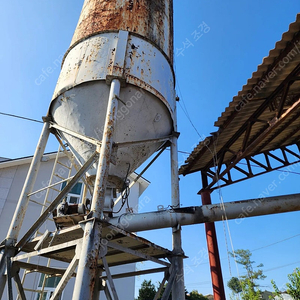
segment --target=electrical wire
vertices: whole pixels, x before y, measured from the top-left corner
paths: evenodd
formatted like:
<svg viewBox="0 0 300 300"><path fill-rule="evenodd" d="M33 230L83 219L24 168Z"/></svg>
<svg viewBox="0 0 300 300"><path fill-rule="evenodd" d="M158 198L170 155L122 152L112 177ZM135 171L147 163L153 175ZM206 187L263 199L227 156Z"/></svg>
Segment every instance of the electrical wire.
<svg viewBox="0 0 300 300"><path fill-rule="evenodd" d="M202 140L203 140L202 136L201 136L196 127L191 119L190 115L189 114L183 97L181 91L178 79L177 80L177 85L181 101L179 101L179 105L187 118L190 123L195 131L201 139ZM175 68L175 72L176 74L176 70ZM181 103L182 101L182 105Z"/></svg>
<svg viewBox="0 0 300 300"><path fill-rule="evenodd" d="M128 162L128 167L127 172L125 178L123 182L123 185L121 193L121 204L120 209L116 212L112 212L116 214L120 212L126 203L128 209L130 208L129 205L128 199L130 192L129 184L130 182L128 178L129 173L130 169L130 165Z"/></svg>
<svg viewBox="0 0 300 300"><path fill-rule="evenodd" d="M275 245L286 241L300 236L300 234L296 234L298 235L294 235L290 237L278 241L261 247L251 250L250 251L252 252L260 250L266 248L270 247ZM209 263L207 262L202 262L204 263L197 264L197 267L199 265L205 265ZM219 260L223 260L222 261L228 258L226 257L224 257ZM196 265L190 265L192 266L196 266Z"/></svg>
<svg viewBox="0 0 300 300"><path fill-rule="evenodd" d="M291 239L296 237L300 236L300 234L298 234L287 238L273 243L268 245L257 248L251 251L252 252L256 251L272 246L280 243Z"/></svg>
<svg viewBox="0 0 300 300"><path fill-rule="evenodd" d="M300 262L300 261L296 261L296 262L291 263L276 267L269 269L263 271L266 272L267 272L283 268L289 266L296 264L299 264Z"/></svg>
<svg viewBox="0 0 300 300"><path fill-rule="evenodd" d="M25 117L12 114L4 113L5 112L0 112L1 115L3 115L7 116L21 119L30 121L40 123L44 124L43 123L45 122L41 121L38 120Z"/></svg>

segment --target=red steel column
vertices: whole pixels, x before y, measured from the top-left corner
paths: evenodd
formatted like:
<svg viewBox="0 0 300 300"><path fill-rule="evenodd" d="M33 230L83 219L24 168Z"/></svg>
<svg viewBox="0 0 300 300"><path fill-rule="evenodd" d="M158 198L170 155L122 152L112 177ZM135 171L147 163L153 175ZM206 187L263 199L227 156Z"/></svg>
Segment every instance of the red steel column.
<svg viewBox="0 0 300 300"><path fill-rule="evenodd" d="M219 252L216 233L215 225L212 221L212 223L205 223L205 227L207 243L209 258L211 273L212 282L213 288L214 300L225 300L225 294L222 273ZM211 204L210 190L205 190L201 193L202 203L203 205L207 205Z"/></svg>

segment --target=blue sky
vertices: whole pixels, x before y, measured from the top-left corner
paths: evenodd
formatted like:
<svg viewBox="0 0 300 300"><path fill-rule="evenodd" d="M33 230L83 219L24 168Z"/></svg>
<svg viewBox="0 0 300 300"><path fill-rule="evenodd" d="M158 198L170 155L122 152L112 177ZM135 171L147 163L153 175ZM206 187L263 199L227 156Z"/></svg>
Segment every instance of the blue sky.
<svg viewBox="0 0 300 300"><path fill-rule="evenodd" d="M257 66L281 38L282 34L295 19L300 7L300 2L295 0L285 1L248 1L192 0L182 1L174 0L175 39L175 69L177 80L177 92L181 99L178 109L178 128L181 133L178 150L190 152L201 139L183 112L182 106L186 108L193 123L202 138L217 130L213 125L228 104L256 70ZM2 3L0 26L2 30L2 43L0 59L2 69L0 81L2 94L0 112L15 114L41 120L42 116L46 114L59 73L59 67L57 63L68 48L78 19L83 1L75 0L34 0L28 1L13 0ZM229 224L234 249L243 248L253 250L253 259L258 263L263 263L267 277L262 283L263 289L271 289L270 281L274 278L280 288L286 282L287 274L300 264L299 250L300 236L299 212L245 219L240 223L232 219ZM203 224L183 227L183 245L186 255L190 257L185 260L186 286L188 290L196 289L205 294L212 293L208 261L205 252L206 244ZM14 158L33 155L42 126L40 124L0 115L1 136L1 151L0 156ZM279 182L281 173L276 171L267 175L225 188L219 193L215 191L212 195L212 203L219 203L221 193L225 202L255 198L264 191L270 196L299 193L299 174L289 174L273 192L266 190L269 184L274 181ZM144 176L152 183L144 195L152 199L143 211L153 211L160 205L168 206L170 202L169 154L167 150ZM180 178L182 206L200 205L201 200L197 193L201 187L200 174L195 174ZM216 223L225 286L230 276L230 268L233 276L238 275L233 261L228 262L226 243L231 252L228 230L226 229L227 244L223 223ZM146 232L141 235L164 247L171 248L171 230L167 229L154 232ZM159 274L136 278L136 290L140 286L143 279L151 279L155 283L163 278ZM192 33L202 24L207 32L197 40ZM187 39L193 44L180 55L176 55L176 49L182 48ZM48 68L52 68L43 82L37 80ZM56 143L51 142L47 150L52 151L58 150ZM179 153L179 162L183 163L186 155ZM138 268L145 268L148 264L139 264ZM300 173L296 168L293 172Z"/></svg>

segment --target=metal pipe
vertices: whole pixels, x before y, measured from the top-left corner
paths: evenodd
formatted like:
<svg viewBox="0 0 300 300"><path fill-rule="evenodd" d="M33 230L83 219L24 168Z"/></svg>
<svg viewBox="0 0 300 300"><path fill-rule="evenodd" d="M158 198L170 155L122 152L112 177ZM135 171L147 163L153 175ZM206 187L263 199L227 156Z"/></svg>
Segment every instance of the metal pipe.
<svg viewBox="0 0 300 300"><path fill-rule="evenodd" d="M50 133L49 126L50 126L49 122L45 122L42 131L36 150L29 169L28 174L23 187L16 210L15 211L11 224L7 234L6 241L6 245L9 246L13 245L16 241L18 237L24 218L27 208L29 201L28 195L32 192L34 186L41 161L47 142Z"/></svg>
<svg viewBox="0 0 300 300"><path fill-rule="evenodd" d="M215 227L214 221L209 223L205 223L205 228L207 244L211 274L213 291L214 296L214 300L226 300L225 293L221 265L220 261L218 245ZM210 191L205 190L201 193L202 203L204 205L211 205L211 200Z"/></svg>
<svg viewBox="0 0 300 300"><path fill-rule="evenodd" d="M91 215L92 219L88 220L85 225L82 248L78 268L72 300L88 300L93 298L96 280L98 280L97 271L98 259L102 229L102 224L96 220L103 219L103 211L105 196L105 191L108 175L111 154L112 150L114 126L115 125L118 102L117 98L119 95L121 85L119 79L114 79L111 83L110 93L108 101L107 111L103 136L95 183L91 206Z"/></svg>
<svg viewBox="0 0 300 300"><path fill-rule="evenodd" d="M108 219L111 224L131 232L135 232L158 229L174 227L178 225L184 226L185 225L198 224L208 222L212 222L221 221L224 216L224 210L221 205L217 204L212 205L206 205L194 207L189 207L167 210L137 214L127 213L120 216ZM296 211L300 211L300 194L296 194L292 195L289 195L265 198L261 199L253 199L249 200L224 203L227 219L235 219L236 224L241 224L245 218L250 217Z"/></svg>
<svg viewBox="0 0 300 300"><path fill-rule="evenodd" d="M172 228L172 235L173 251L174 257L172 262L173 262L176 271L176 277L172 289L172 300L185 300L184 270L183 263L184 252L182 249L181 226L177 224ZM171 191L172 207L176 208L180 208L179 182L178 165L178 161L177 136L172 137L171 146L170 156L171 160ZM174 125L176 129L176 122Z"/></svg>

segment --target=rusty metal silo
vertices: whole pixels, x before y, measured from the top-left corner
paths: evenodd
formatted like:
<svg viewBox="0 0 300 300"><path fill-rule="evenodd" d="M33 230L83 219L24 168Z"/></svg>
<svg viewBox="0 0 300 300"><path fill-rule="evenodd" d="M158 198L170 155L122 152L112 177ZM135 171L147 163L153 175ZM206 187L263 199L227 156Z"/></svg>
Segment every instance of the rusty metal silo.
<svg viewBox="0 0 300 300"><path fill-rule="evenodd" d="M177 150L177 137L175 87L175 78L173 68L173 0L85 0L76 29L69 48L64 57L61 72L55 89L37 148L33 159L9 230L5 242L5 249L0 251L0 299L6 283L5 270L10 268L10 258L24 248L41 226L56 209L60 203L66 208L66 196L81 179L84 183L84 194L88 189L91 199L88 213L82 212L76 220L62 208L57 218L72 220L62 239L58 229L59 250L46 245L47 253L59 251L59 259L70 263L50 299L57 300L76 269L76 278L72 300L100 299L100 289L104 287L100 281L102 272L105 272L111 291L106 289L108 299L119 299L115 289L109 268L123 263L150 260L166 267L158 271L165 273L163 282L168 281L164 296L168 298L172 289L173 299L184 300L183 260L184 253L181 247L181 226L176 223L172 229L172 252L157 246L143 239L137 239L136 235L116 226L112 227L118 237L121 233L127 238L108 245L111 240L103 233L110 225L110 220L116 212L112 209L116 203L116 191L129 191L128 175L137 169L156 151L160 150L156 157L161 154L166 147L170 147L171 185L171 208L180 208ZM38 172L50 133L55 135L64 151L65 156L76 162L76 174L67 178L60 178L65 185L61 191L54 187L59 183L54 183L37 191L33 191ZM20 241L17 241L31 195L47 190L54 189L58 194ZM109 246L117 257L115 261L106 261ZM43 246L50 233L46 230L37 246ZM157 258L167 258L170 262L162 261ZM124 262L122 256L131 258ZM162 252L154 253L154 248ZM71 245L65 239L71 240ZM132 213L128 204L129 213ZM68 165L63 165L71 170ZM179 276L180 280L174 280Z"/></svg>
<svg viewBox="0 0 300 300"><path fill-rule="evenodd" d="M124 178L128 172L132 172L138 167L154 152L164 143L158 140L171 135L173 128L175 101L174 82L175 82L172 65L173 57L173 9L171 0L159 1L148 0L128 1L121 0L109 1L85 0L83 7L70 47L65 55L60 76L53 97L50 112L54 122L63 127L85 136L101 140L103 132L111 81L116 78L120 81L122 86L120 90L114 137L114 143L119 145L116 152L115 164L110 164L109 181L116 183ZM67 140L72 152L84 163L95 150L95 145L83 143L79 138L67 133L63 133L63 137ZM149 141L145 143L136 143L139 141Z"/></svg>
<svg viewBox="0 0 300 300"><path fill-rule="evenodd" d="M171 143L172 187L172 206L179 207L178 180L177 145L175 105L175 81L173 69L173 0L115 0L111 1L97 0L85 0L83 7L70 47L65 55L60 76L51 103L49 114L54 125L73 153L82 164L86 163L97 149L100 155L99 162L88 174L94 187L90 216L85 225L82 246L73 296L73 300L98 298L95 286L99 271L93 266L97 265L101 240L102 224L100 220L104 219L104 212L111 211L111 200L113 192L108 192L123 185L127 175L137 169L149 157L166 143ZM173 250L177 257L174 261L176 266L177 273L181 273L183 269L180 231L175 230L173 234ZM173 294L180 299L184 299L184 283L174 285ZM86 137L91 141L86 143Z"/></svg>

